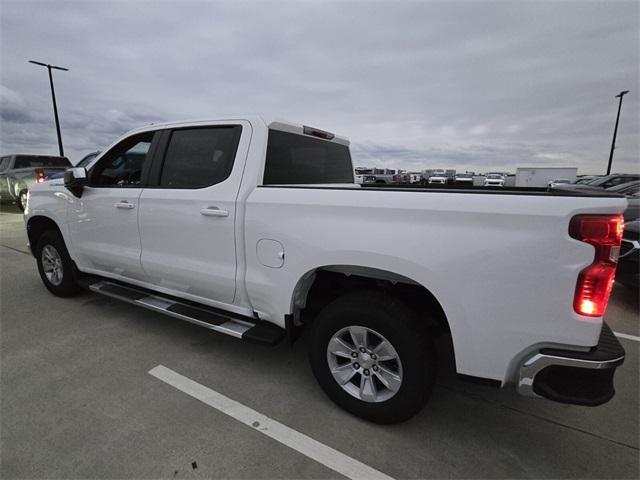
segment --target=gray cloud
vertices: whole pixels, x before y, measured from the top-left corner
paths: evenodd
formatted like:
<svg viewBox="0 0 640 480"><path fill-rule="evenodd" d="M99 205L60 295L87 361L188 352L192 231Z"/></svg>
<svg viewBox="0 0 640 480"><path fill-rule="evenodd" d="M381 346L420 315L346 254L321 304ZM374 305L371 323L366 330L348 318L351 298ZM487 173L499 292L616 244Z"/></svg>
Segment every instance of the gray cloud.
<svg viewBox="0 0 640 480"><path fill-rule="evenodd" d="M32 58L68 66L72 71L54 73L66 151L75 160L88 151L104 147L128 129L153 122L189 118L212 118L228 113L263 113L339 132L352 138L355 164L406 168L455 167L468 170L513 169L520 165L577 165L583 173L601 173L606 166L616 108L615 93L630 88L624 103L614 170L639 170L639 134L639 9L637 2L468 2L70 2L3 2L1 17L1 153L12 151L56 152L56 145L46 71L25 62Z"/></svg>

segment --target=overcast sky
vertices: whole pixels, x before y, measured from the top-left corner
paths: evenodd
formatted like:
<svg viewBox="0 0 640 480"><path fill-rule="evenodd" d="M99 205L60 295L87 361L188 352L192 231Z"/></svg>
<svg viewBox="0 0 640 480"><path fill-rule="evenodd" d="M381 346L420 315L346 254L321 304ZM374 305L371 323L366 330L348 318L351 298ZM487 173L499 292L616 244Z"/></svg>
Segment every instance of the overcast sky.
<svg viewBox="0 0 640 480"><path fill-rule="evenodd" d="M624 99L613 170L639 172L639 1L459 2L344 2L143 2L38 2L1 0L0 100L1 126L0 153L57 153L57 145L46 69L26 63L29 58L71 68L54 74L65 152L74 163L91 150L102 149L127 130L153 122L197 118L214 118L227 114L260 113L336 132L351 138L355 165L418 169L443 167L477 171L512 170L519 166L579 166L579 173L602 173L606 168L617 107L617 92L632 90Z"/></svg>

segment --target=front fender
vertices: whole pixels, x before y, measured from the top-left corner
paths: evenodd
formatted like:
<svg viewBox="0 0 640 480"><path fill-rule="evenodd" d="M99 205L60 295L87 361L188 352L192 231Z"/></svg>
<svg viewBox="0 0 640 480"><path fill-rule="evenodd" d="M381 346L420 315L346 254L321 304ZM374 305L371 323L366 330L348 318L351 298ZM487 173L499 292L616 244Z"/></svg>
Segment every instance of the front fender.
<svg viewBox="0 0 640 480"><path fill-rule="evenodd" d="M31 221L41 217L49 219L56 224L62 235L72 260L76 260L73 251L69 236L69 232L67 218L67 206L72 201L71 194L63 188L45 184L35 184L29 191L29 202L24 214L25 227L28 229Z"/></svg>

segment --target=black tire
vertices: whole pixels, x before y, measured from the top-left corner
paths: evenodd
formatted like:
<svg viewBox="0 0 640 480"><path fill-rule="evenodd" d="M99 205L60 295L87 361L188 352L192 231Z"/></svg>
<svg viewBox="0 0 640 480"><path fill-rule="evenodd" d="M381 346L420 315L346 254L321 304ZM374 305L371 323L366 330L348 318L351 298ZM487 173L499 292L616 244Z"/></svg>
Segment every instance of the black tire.
<svg viewBox="0 0 640 480"><path fill-rule="evenodd" d="M27 190L24 190L20 191L16 202L18 207L21 211L24 211L26 206L26 200L28 191Z"/></svg>
<svg viewBox="0 0 640 480"><path fill-rule="evenodd" d="M77 282L77 271L75 266L69 255L62 236L57 230L50 230L43 233L38 240L35 252L36 259L39 273L42 280L47 289L56 296L67 297L75 295L81 291L81 289ZM47 276L43 262L43 251L46 247L53 248L60 258L62 270L61 281L57 284L53 283Z"/></svg>
<svg viewBox="0 0 640 480"><path fill-rule="evenodd" d="M327 395L337 404L354 415L376 423L387 424L403 422L415 415L424 407L430 396L435 382L436 368L436 354L432 339L423 319L418 318L416 313L396 298L372 291L365 291L348 294L338 298L324 308L311 324L309 358L314 375ZM327 349L332 336L347 326L363 326L380 334L392 344L400 359L402 368L402 382L396 393L390 398L376 403L364 401L345 391L334 378L330 370Z"/></svg>

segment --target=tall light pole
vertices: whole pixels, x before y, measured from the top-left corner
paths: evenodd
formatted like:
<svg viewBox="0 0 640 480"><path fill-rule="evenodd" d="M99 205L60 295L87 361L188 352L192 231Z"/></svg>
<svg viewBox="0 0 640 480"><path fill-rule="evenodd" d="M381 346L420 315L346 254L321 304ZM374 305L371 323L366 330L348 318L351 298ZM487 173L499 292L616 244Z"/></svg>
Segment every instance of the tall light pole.
<svg viewBox="0 0 640 480"><path fill-rule="evenodd" d="M613 154L615 147L618 125L619 121L621 108L623 97L625 94L629 93L628 89L627 91L623 91L618 94L615 98L620 98L619 103L616 121L615 124L613 138L610 153L607 170L607 175L609 175L611 171L612 162Z"/></svg>
<svg viewBox="0 0 640 480"><path fill-rule="evenodd" d="M48 73L49 77L53 104L54 113L57 135L59 150L59 155L64 157L64 154L61 136L57 107L55 94L52 74L51 70L54 69L65 71L68 71L69 69L63 67L47 64L40 62L29 60L29 64L30 63L48 68Z"/></svg>

